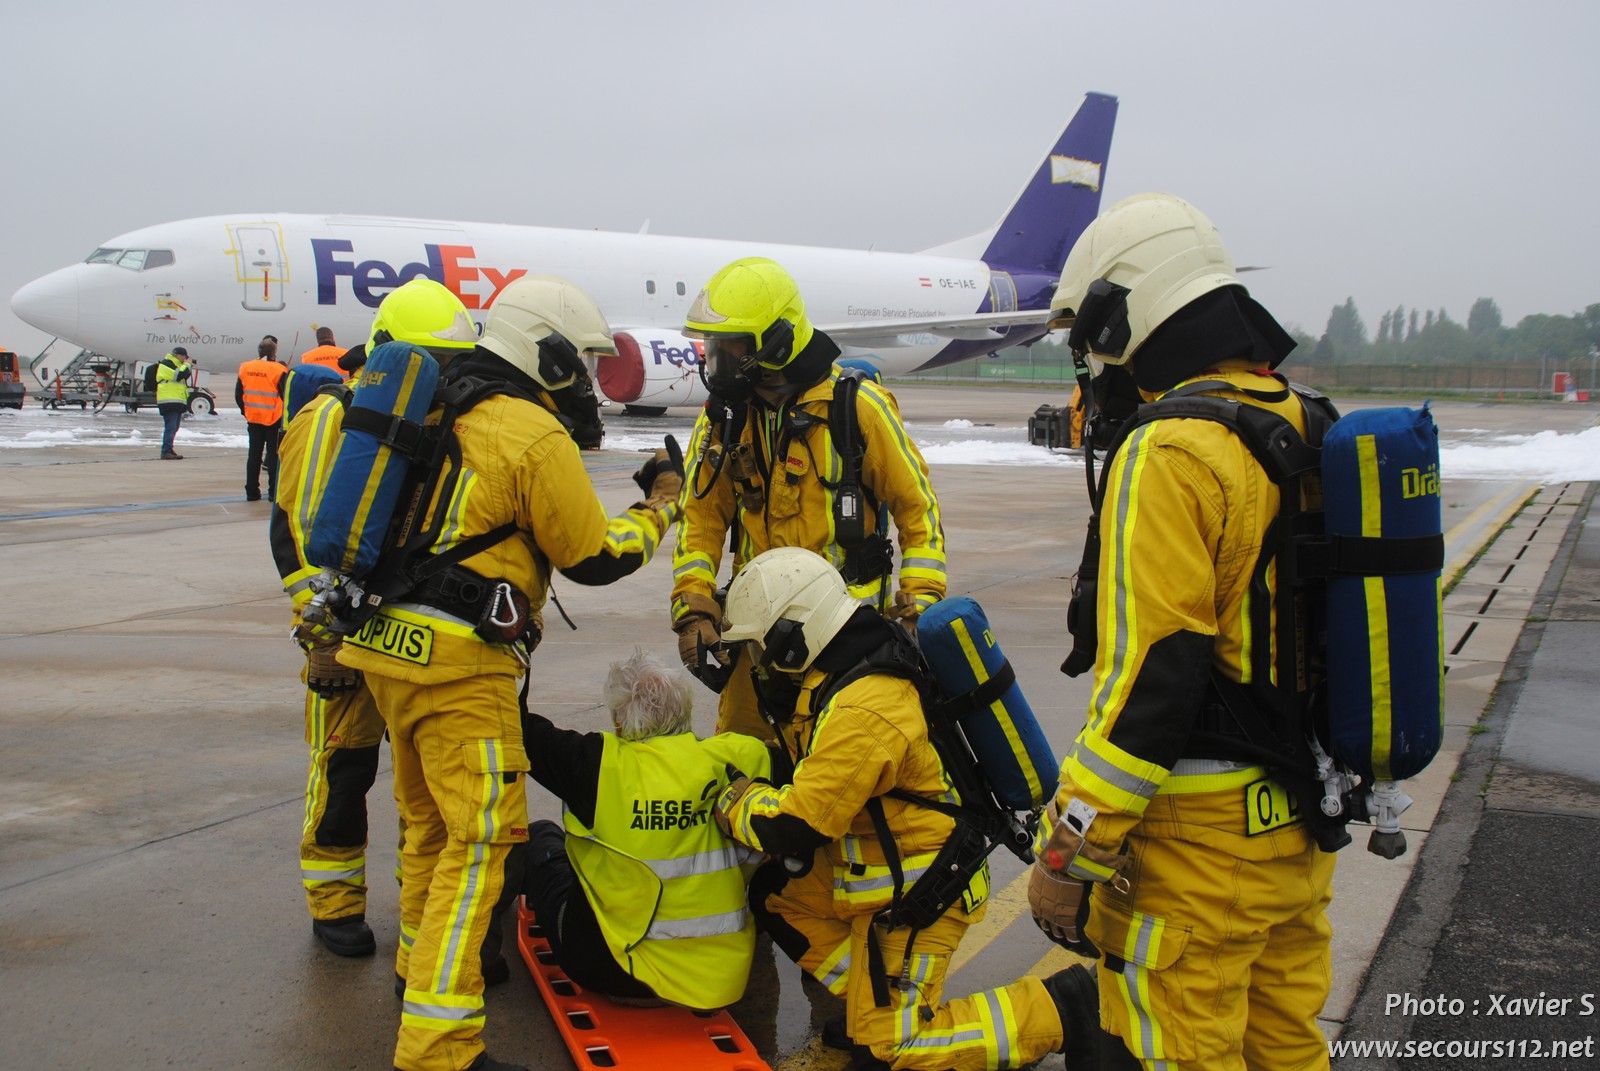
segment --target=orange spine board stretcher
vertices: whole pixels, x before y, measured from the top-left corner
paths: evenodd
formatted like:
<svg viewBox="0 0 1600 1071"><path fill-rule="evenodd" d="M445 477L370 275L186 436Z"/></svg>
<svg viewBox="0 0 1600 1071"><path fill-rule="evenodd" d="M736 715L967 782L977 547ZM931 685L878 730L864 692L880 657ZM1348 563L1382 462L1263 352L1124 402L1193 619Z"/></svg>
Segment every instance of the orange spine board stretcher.
<svg viewBox="0 0 1600 1071"><path fill-rule="evenodd" d="M639 1007L619 1005L603 995L588 993L565 975L532 912L520 898L517 904L517 946L579 1071L614 1068L642 1071L771 1071L770 1066L757 1055L751 1042L725 1010L712 1013L695 1012L679 1006Z"/></svg>

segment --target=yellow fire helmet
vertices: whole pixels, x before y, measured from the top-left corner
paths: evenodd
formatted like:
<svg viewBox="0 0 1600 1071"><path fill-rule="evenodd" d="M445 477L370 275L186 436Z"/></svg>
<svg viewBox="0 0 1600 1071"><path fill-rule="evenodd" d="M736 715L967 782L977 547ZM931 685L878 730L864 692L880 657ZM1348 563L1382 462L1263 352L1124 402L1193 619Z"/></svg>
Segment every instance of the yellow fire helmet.
<svg viewBox="0 0 1600 1071"><path fill-rule="evenodd" d="M708 385L719 394L718 386L731 387L741 381L751 384L765 372L781 370L811 342L813 331L795 280L781 265L767 258L749 257L733 261L714 274L697 295L685 320L684 335L706 341L704 360Z"/></svg>
<svg viewBox="0 0 1600 1071"><path fill-rule="evenodd" d="M369 353L385 342L400 341L423 348L442 358L473 349L478 343L477 328L460 299L442 284L430 278L418 277L410 280L390 292L380 303L367 344Z"/></svg>
<svg viewBox="0 0 1600 1071"><path fill-rule="evenodd" d="M1052 304L1051 327L1072 329L1067 343L1076 352L1088 352L1107 364L1125 364L1160 325L1193 301L1220 288L1240 285L1232 260L1211 220L1187 202L1170 194L1146 193L1120 200L1086 228L1067 257Z"/></svg>

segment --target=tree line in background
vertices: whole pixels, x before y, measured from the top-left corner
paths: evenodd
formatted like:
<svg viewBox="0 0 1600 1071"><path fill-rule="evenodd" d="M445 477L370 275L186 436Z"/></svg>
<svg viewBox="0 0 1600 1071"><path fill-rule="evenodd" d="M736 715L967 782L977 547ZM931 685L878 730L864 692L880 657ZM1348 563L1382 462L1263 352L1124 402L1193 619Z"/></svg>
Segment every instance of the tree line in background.
<svg viewBox="0 0 1600 1071"><path fill-rule="evenodd" d="M1445 310L1398 307L1381 313L1375 334L1369 337L1367 326L1351 297L1333 308L1320 339L1294 326L1289 329L1298 344L1293 356L1300 362L1325 364L1508 363L1567 361L1588 357L1594 347L1600 346L1600 302L1572 315L1533 314L1524 317L1513 327L1505 326L1500 309L1492 298L1482 297L1473 303L1464 325L1452 319Z"/></svg>

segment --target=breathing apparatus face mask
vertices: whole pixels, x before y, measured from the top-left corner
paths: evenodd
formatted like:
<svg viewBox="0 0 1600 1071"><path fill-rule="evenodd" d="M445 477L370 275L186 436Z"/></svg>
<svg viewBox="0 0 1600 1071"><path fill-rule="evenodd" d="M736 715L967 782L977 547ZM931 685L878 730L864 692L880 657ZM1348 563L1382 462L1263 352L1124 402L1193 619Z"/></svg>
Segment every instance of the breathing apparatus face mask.
<svg viewBox="0 0 1600 1071"><path fill-rule="evenodd" d="M586 365L571 342L559 334L552 334L539 341L539 374L545 384L561 384L547 387L546 392L556 413L582 448L595 448L599 446L604 433L598 398Z"/></svg>
<svg viewBox="0 0 1600 1071"><path fill-rule="evenodd" d="M738 404L748 400L769 373L780 372L789 363L792 356L794 326L788 320L779 319L767 330L764 344L758 349L753 334L706 334L704 358L700 365L701 378L708 391L730 404Z"/></svg>

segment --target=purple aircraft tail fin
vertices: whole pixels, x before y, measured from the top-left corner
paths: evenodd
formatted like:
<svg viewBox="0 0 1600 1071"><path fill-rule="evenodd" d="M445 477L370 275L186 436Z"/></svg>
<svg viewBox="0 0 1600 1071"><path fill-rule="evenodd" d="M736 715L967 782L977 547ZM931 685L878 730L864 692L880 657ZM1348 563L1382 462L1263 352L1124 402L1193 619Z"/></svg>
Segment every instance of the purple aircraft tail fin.
<svg viewBox="0 0 1600 1071"><path fill-rule="evenodd" d="M1002 221L982 256L992 268L1058 273L1075 240L1097 215L1118 103L1115 97L1091 91Z"/></svg>

